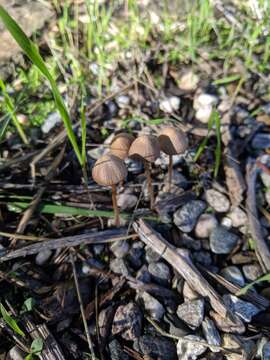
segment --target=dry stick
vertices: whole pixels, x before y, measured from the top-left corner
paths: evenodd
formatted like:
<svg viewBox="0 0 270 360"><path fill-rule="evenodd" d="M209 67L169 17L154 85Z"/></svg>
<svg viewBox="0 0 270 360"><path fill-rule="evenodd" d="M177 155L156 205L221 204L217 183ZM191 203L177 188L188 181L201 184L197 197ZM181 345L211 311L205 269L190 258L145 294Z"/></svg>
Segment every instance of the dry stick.
<svg viewBox="0 0 270 360"><path fill-rule="evenodd" d="M45 185L41 187L33 198L28 208L25 210L17 228L16 233L21 235L24 231L29 221L37 207L46 189L46 183L50 182L53 177L55 174L55 172L59 165L63 157L65 149L65 145L61 151L53 162L49 169L45 178ZM11 240L13 240L13 244L17 242L15 238Z"/></svg>
<svg viewBox="0 0 270 360"><path fill-rule="evenodd" d="M147 316L146 317L146 318L153 327L163 336L174 339L175 340L180 340L184 342L190 343L194 345L202 345L211 349L214 349L218 351L223 351L229 353L242 354L242 351L233 349L231 349L220 346L209 344L203 341L192 340L192 339L181 337L174 335L168 333L161 328L160 327L157 323Z"/></svg>
<svg viewBox="0 0 270 360"><path fill-rule="evenodd" d="M204 297L208 298L212 307L218 314L224 318L228 317L232 324L238 326L243 327L242 321L228 309L219 295L199 272L190 259L186 250L175 248L172 244L168 243L165 239L148 224L144 220L140 219L133 224L135 232L137 232L140 238L144 243L152 248L162 257L186 280L190 287Z"/></svg>
<svg viewBox="0 0 270 360"><path fill-rule="evenodd" d="M150 198L150 209L153 210L154 206L154 196L152 182L151 174L150 165L148 161L144 161L145 172L147 181L147 185L148 191Z"/></svg>
<svg viewBox="0 0 270 360"><path fill-rule="evenodd" d="M255 162L252 166L252 164L247 164L246 172L247 194L246 206L248 210L248 221L251 234L253 239L255 243L255 253L261 266L264 273L270 272L270 254L269 249L264 239L259 219L258 218L258 213L256 205L256 181L259 170Z"/></svg>
<svg viewBox="0 0 270 360"><path fill-rule="evenodd" d="M169 188L168 190L170 193L171 189L172 179L173 163L173 159L172 155L169 155L169 159L168 174Z"/></svg>
<svg viewBox="0 0 270 360"><path fill-rule="evenodd" d="M80 290L79 285L77 274L74 261L73 255L74 254L70 253L70 258L72 266L73 274L76 290L79 303L80 307L81 314L83 322L87 340L89 348L91 354L92 360L95 360L95 355L94 351L93 346L89 332L85 315L83 304Z"/></svg>
<svg viewBox="0 0 270 360"><path fill-rule="evenodd" d="M116 186L114 183L112 186L112 200L114 212L115 220L115 226L118 227L120 226L120 222L119 209L117 205L117 198L116 194L117 196Z"/></svg>
<svg viewBox="0 0 270 360"><path fill-rule="evenodd" d="M103 243L108 243L110 242L124 240L124 239L137 237L137 235L126 235L127 228L125 226L124 228L112 229L96 232L94 233L92 232L79 235L71 236L55 239L48 240L29 245L19 249L8 251L0 255L0 263L6 261L20 257L23 257L35 254L41 251L48 249L53 250L62 248L67 247L72 247L80 245Z"/></svg>

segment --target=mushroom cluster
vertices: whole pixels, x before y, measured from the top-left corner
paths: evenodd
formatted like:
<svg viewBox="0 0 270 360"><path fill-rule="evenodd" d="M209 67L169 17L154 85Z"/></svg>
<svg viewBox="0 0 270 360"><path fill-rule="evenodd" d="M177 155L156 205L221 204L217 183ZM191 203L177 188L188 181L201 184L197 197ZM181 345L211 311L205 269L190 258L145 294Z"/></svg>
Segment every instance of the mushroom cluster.
<svg viewBox="0 0 270 360"><path fill-rule="evenodd" d="M124 181L127 176L127 169L124 161L127 157L143 163L147 182L147 186L150 197L150 208L153 209L154 205L154 195L151 176L151 163L154 163L160 155L160 150L169 156L169 190L171 186L173 163L173 155L184 153L188 146L188 141L185 133L178 129L173 127L164 127L161 131L158 137L151 135L142 135L136 138L127 133L121 133L115 136L110 145L110 152L99 159L95 163L92 170L92 176L94 181L100 185L105 186L110 186L112 189L112 200L115 216L115 224L118 228L120 224L119 210L117 204L116 194L117 194L116 186Z"/></svg>

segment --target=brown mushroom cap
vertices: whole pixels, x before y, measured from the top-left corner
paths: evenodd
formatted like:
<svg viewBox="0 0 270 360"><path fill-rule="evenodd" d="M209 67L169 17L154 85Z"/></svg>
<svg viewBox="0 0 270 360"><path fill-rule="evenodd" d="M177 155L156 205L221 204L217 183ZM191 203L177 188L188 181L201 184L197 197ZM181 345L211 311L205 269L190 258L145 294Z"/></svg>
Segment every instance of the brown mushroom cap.
<svg viewBox="0 0 270 360"><path fill-rule="evenodd" d="M144 160L151 162L154 162L160 155L160 148L158 140L155 136L151 135L142 135L135 139L131 145L129 151L129 157L136 159L141 161Z"/></svg>
<svg viewBox="0 0 270 360"><path fill-rule="evenodd" d="M129 147L130 149L131 144L134 140L134 137L131 135L127 133L121 133L117 135L116 135L112 141L111 144L110 149L112 154L118 157L123 160L128 157Z"/></svg>
<svg viewBox="0 0 270 360"><path fill-rule="evenodd" d="M108 186L116 185L117 184L125 179L127 175L127 169L123 161L119 158L112 154L108 154L103 156L98 160L96 161L92 170L92 176L95 182L99 184L99 185Z"/></svg>
<svg viewBox="0 0 270 360"><path fill-rule="evenodd" d="M177 128L171 127L166 127L161 130L161 131L158 138L159 140L160 146L162 151L168 155L173 155L180 154L185 152L188 146L188 139L185 133L181 130Z"/></svg>

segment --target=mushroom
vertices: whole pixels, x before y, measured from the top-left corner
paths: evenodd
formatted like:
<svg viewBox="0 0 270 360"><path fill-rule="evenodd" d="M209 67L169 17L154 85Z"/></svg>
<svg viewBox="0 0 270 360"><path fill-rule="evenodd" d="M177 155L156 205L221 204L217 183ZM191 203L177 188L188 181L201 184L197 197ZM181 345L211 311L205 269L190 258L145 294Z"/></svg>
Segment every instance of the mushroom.
<svg viewBox="0 0 270 360"><path fill-rule="evenodd" d="M173 159L173 155L180 154L185 152L188 146L188 139L185 133L181 130L177 128L171 127L166 127L161 130L161 131L158 138L159 140L160 146L162 151L168 155L169 155L169 166L168 170L169 180L169 191L170 191L172 179Z"/></svg>
<svg viewBox="0 0 270 360"><path fill-rule="evenodd" d="M129 157L135 160L141 161L144 163L145 173L146 174L148 190L150 195L150 208L153 209L154 203L154 196L151 177L150 163L153 163L159 157L160 153L160 148L158 140L155 136L149 135L143 135L135 139L131 145L129 151Z"/></svg>
<svg viewBox="0 0 270 360"><path fill-rule="evenodd" d="M134 140L134 137L131 135L127 133L120 133L114 137L111 143L110 148L110 152L114 155L118 157L123 160L128 157L129 147L130 149L131 144Z"/></svg>
<svg viewBox="0 0 270 360"><path fill-rule="evenodd" d="M92 176L95 182L100 185L107 186L111 186L112 190L112 201L114 210L115 218L115 224L118 228L120 224L119 210L117 206L116 191L116 185L121 182L126 178L127 174L127 169L123 161L123 160L112 154L106 154L96 161L92 170Z"/></svg>

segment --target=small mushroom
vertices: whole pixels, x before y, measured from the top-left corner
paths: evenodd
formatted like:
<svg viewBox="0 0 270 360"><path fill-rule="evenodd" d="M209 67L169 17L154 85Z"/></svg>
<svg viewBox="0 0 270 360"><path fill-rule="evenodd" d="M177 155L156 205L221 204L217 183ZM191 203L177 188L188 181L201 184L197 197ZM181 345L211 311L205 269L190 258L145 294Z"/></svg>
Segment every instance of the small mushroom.
<svg viewBox="0 0 270 360"><path fill-rule="evenodd" d="M114 137L111 143L110 148L110 152L114 155L118 157L123 160L127 158L128 156L129 149L131 145L134 140L134 137L131 135L127 133L120 133Z"/></svg>
<svg viewBox="0 0 270 360"><path fill-rule="evenodd" d="M92 170L92 176L95 182L100 185L107 186L112 186L112 201L114 210L115 218L115 224L118 228L120 224L119 211L117 206L116 189L116 185L121 182L126 178L127 174L127 169L123 161L123 160L112 154L106 154L96 161Z"/></svg>
<svg viewBox="0 0 270 360"><path fill-rule="evenodd" d="M149 135L143 135L135 139L131 145L129 151L129 157L135 159L133 160L142 161L144 164L145 172L147 180L148 189L150 196L150 208L153 209L154 205L154 196L151 177L150 163L154 162L159 157L160 153L160 148L158 140L155 136Z"/></svg>
<svg viewBox="0 0 270 360"><path fill-rule="evenodd" d="M169 155L169 166L168 170L169 176L169 191L171 187L172 178L173 160L173 155L180 154L185 152L188 146L188 139L185 133L181 130L177 128L171 127L166 127L161 130L161 131L158 138L159 140L160 146L162 151L168 155Z"/></svg>

